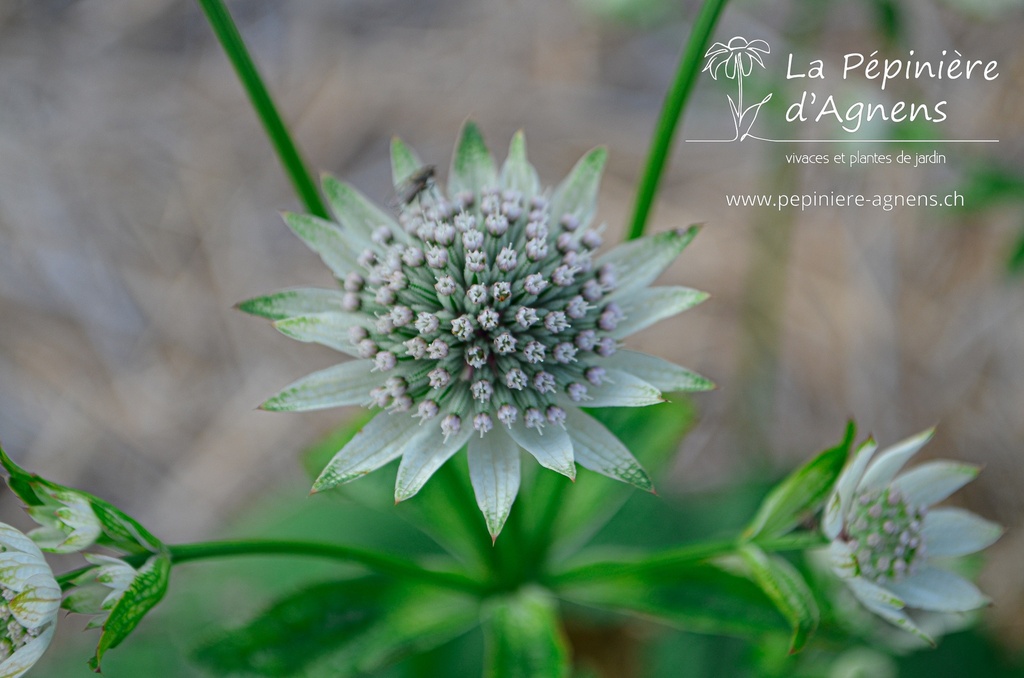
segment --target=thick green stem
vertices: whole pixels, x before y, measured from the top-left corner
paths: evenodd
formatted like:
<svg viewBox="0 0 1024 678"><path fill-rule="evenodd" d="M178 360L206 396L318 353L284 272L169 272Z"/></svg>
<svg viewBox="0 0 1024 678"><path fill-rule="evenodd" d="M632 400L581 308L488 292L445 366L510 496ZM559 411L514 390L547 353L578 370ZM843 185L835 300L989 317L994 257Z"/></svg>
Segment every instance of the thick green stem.
<svg viewBox="0 0 1024 678"><path fill-rule="evenodd" d="M396 558L372 551L335 544L287 540L237 540L193 543L166 547L174 565L193 561L238 556L274 555L319 557L362 566L378 573L467 592L479 593L484 587L481 583L460 573L428 569L414 562ZM86 567L64 574L57 578L59 584L65 589L70 581L90 568ZM152 554L139 554L125 557L124 561L137 568Z"/></svg>
<svg viewBox="0 0 1024 678"><path fill-rule="evenodd" d="M715 26L727 0L705 0L694 23L688 42L680 60L672 86L667 92L651 144L644 174L638 187L630 229L626 239L631 240L641 237L644 233L649 215L672 144L673 138L690 93L700 71L706 50Z"/></svg>
<svg viewBox="0 0 1024 678"><path fill-rule="evenodd" d="M308 212L323 218L330 218L315 184L310 175L258 72L235 24L222 0L197 0L234 68L298 196Z"/></svg>
<svg viewBox="0 0 1024 678"><path fill-rule="evenodd" d="M618 578L624 576L669 571L735 552L744 542L739 537L719 541L703 542L667 550L653 555L642 556L632 559L593 562L566 570L549 578L548 584L554 587ZM765 551L770 552L806 549L824 545L823 537L818 534L797 534L752 542Z"/></svg>

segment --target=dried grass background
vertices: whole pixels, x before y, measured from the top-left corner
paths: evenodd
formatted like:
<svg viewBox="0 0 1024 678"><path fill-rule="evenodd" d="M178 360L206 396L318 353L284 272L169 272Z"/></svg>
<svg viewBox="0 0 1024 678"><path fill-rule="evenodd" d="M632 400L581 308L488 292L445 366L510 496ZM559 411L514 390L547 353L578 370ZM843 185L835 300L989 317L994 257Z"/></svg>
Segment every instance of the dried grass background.
<svg viewBox="0 0 1024 678"><path fill-rule="evenodd" d="M23 0L0 4L0 434L9 453L33 471L101 495L126 509L168 542L207 537L270 489L300 478L298 451L337 423L343 412L285 415L256 412L255 405L293 379L335 361L332 351L290 342L264 323L231 310L238 300L284 287L332 284L326 268L280 222L278 210L299 208L234 74L195 4L185 0ZM926 0L903 4L909 43L923 53L955 46L970 57L1000 60L996 83L931 83L926 96L950 99L948 137L1002 139L993 146L953 148L943 167L806 170L783 165L781 146L677 144L650 230L705 221L706 228L663 280L711 291L711 301L640 336L635 343L715 378L720 389L695 397L702 419L683 447L667 494L724 483L763 468L789 466L837 439L848 416L887 443L936 423L941 427L927 454L984 464L982 477L960 496L977 511L1010 528L989 559L984 584L999 604L988 614L1011 644L1024 644L1021 516L1024 508L1024 280L1007 276L1005 261L1023 223L1019 206L965 213L937 209L768 211L725 207L726 192L794 191L935 192L955 184L966 166L991 158L1024 172L1024 19L1017 3L990 17ZM499 157L515 129L525 129L532 160L548 185L557 182L583 152L601 143L611 150L599 211L612 240L622 233L658 109L696 5L671 10L654 25L627 27L573 4L528 0L476 3L465 0L241 0L229 4L311 167L340 175L383 204L390 198L387 139L400 134L429 162L446 168L456 132L467 115L479 122ZM716 36L764 37L774 46L769 71L781 73L790 40L837 69L843 52L880 46L869 3L771 1L729 7ZM705 137L731 128L721 86L702 78L680 137ZM9 493L3 494L0 518L25 526Z"/></svg>

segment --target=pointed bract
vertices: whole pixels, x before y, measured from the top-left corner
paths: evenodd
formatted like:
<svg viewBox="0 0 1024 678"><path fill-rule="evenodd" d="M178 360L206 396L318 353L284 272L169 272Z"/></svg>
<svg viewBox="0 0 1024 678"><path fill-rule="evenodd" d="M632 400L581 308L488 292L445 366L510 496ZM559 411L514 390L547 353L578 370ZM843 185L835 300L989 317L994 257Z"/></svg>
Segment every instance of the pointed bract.
<svg viewBox="0 0 1024 678"><path fill-rule="evenodd" d="M407 443L419 432L417 420L406 414L392 414L388 412L382 412L375 417L346 445L335 455L318 477L313 486L313 492L319 492L362 476L386 464L401 455Z"/></svg>
<svg viewBox="0 0 1024 678"><path fill-rule="evenodd" d="M611 297L617 299L629 295L650 285L678 256L693 239L699 230L699 226L691 226L686 229L674 230L643 237L620 245L596 260L596 266L612 265L615 269L618 285Z"/></svg>
<svg viewBox="0 0 1024 678"><path fill-rule="evenodd" d="M679 286L646 288L620 300L622 311L626 319L611 332L611 336L617 339L623 339L660 321L678 314L695 306L707 299L710 295L701 291Z"/></svg>
<svg viewBox="0 0 1024 678"><path fill-rule="evenodd" d="M497 174L494 161L475 122L467 121L462 128L452 161L448 182L449 193L453 196L463 192L477 195L485 188L497 184Z"/></svg>
<svg viewBox="0 0 1024 678"><path fill-rule="evenodd" d="M380 383L379 375L373 373L373 364L369 361L350 361L313 373L294 382L261 405L261 409L272 411L307 411L351 405L369 405L369 390Z"/></svg>
<svg viewBox="0 0 1024 678"><path fill-rule="evenodd" d="M572 439L566 431L556 426L548 426L542 431L527 427L518 421L508 429L508 433L514 441L533 456L543 466L559 473L571 479L575 479L576 472L574 461Z"/></svg>
<svg viewBox="0 0 1024 678"><path fill-rule="evenodd" d="M393 186L398 192L404 185L424 164L412 149L396 136L392 138L391 147L391 161Z"/></svg>
<svg viewBox="0 0 1024 678"><path fill-rule="evenodd" d="M567 408L567 427L571 432L574 459L580 465L587 469L626 483L648 492L653 492L653 485L645 470L625 446L606 428L599 422L585 413L573 408Z"/></svg>
<svg viewBox="0 0 1024 678"><path fill-rule="evenodd" d="M520 485L520 446L500 427L487 436L471 436L468 447L468 460L471 482L478 506L483 514L488 531L493 540L497 538L509 514Z"/></svg>
<svg viewBox="0 0 1024 678"><path fill-rule="evenodd" d="M298 288L284 291L243 301L236 306L243 312L273 320L281 320L297 316L327 312L343 311L344 294L338 290L314 288Z"/></svg>
<svg viewBox="0 0 1024 678"><path fill-rule="evenodd" d="M551 198L551 214L555 223L559 223L567 217L572 217L580 227L588 227L596 210L597 197L604 168L607 158L607 149L600 147L590 151L579 160L570 173L557 188Z"/></svg>

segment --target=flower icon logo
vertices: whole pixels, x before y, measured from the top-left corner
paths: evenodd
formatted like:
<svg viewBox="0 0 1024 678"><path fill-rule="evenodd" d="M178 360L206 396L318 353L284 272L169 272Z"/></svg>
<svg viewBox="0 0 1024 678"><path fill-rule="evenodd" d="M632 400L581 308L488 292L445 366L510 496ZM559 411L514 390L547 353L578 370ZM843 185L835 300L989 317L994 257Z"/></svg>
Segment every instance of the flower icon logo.
<svg viewBox="0 0 1024 678"><path fill-rule="evenodd" d="M751 74L755 63L762 68L765 68L761 54L770 54L770 47L766 41L758 39L748 41L739 35L730 39L727 43L717 42L712 45L705 54L707 61L703 71L709 72L716 81L720 72L728 79L737 81L738 95L736 100L728 95L735 128L735 135L732 141L741 140L747 137L761 107L773 97L770 93L759 102L743 108L743 78Z"/></svg>

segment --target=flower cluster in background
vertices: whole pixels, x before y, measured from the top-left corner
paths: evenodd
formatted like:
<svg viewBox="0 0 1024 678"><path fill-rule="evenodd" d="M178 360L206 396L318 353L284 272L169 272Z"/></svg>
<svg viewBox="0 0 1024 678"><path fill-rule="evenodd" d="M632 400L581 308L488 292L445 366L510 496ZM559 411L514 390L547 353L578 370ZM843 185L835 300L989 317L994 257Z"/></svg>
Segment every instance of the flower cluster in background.
<svg viewBox="0 0 1024 678"><path fill-rule="evenodd" d="M823 532L831 541L829 552L833 572L846 582L857 599L871 611L931 644L932 640L907 613L908 608L936 612L965 612L988 604L988 599L970 582L942 566L952 558L978 552L993 543L1002 534L1002 528L963 509L932 507L975 478L978 467L950 461L932 461L900 474L902 467L933 436L931 429L877 453L877 445L871 439L862 446L838 480L823 521Z"/></svg>

